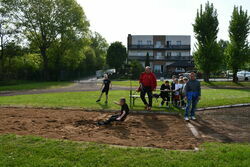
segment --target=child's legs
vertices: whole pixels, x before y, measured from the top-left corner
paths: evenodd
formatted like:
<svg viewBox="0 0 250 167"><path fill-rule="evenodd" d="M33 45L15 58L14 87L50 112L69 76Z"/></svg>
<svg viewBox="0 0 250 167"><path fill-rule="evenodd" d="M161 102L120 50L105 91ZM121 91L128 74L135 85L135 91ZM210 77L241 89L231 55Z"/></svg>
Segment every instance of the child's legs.
<svg viewBox="0 0 250 167"><path fill-rule="evenodd" d="M112 123L110 122L118 121L116 119L120 116L118 115L112 115L109 119L104 122L104 124L107 124L105 125Z"/></svg>
<svg viewBox="0 0 250 167"><path fill-rule="evenodd" d="M166 104L168 107L169 105L170 99L169 95L165 98L167 99Z"/></svg>
<svg viewBox="0 0 250 167"><path fill-rule="evenodd" d="M101 100L103 93L102 91L98 99Z"/></svg>
<svg viewBox="0 0 250 167"><path fill-rule="evenodd" d="M164 104L166 100L166 96L162 94L161 96L162 100L161 105L165 105Z"/></svg>
<svg viewBox="0 0 250 167"><path fill-rule="evenodd" d="M106 93L106 103L108 100L108 96L109 90L106 90L105 95Z"/></svg>

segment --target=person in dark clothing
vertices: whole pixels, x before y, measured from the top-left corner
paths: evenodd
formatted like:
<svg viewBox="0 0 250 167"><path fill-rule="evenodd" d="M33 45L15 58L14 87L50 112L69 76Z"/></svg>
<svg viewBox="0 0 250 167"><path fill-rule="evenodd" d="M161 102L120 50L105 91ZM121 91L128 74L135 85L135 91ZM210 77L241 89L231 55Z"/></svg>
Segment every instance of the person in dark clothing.
<svg viewBox="0 0 250 167"><path fill-rule="evenodd" d="M171 102L173 105L176 104L175 95L174 89L175 91L175 85L178 84L178 79L174 76L173 75L172 80L173 80L171 84L171 92L172 90L171 97Z"/></svg>
<svg viewBox="0 0 250 167"><path fill-rule="evenodd" d="M105 102L107 105L108 99L109 88L110 89L112 87L111 82L109 79L107 74L105 74L104 77L103 83L101 87L102 90L100 95L97 101L95 102L100 102L103 94L104 92L106 94L106 98Z"/></svg>
<svg viewBox="0 0 250 167"><path fill-rule="evenodd" d="M166 101L167 108L168 107L169 107L170 98L169 94L171 90L170 89L169 81L165 81L165 83L161 85L160 91L161 91L160 95L162 99L162 101L160 105L163 106Z"/></svg>
<svg viewBox="0 0 250 167"><path fill-rule="evenodd" d="M190 73L190 80L186 83L185 88L185 98L187 101L187 103L185 111L185 116L184 118L187 122L189 119L189 111L191 106L192 106L191 111L191 118L192 120L196 120L195 115L196 106L199 100L200 100L201 92L201 88L200 83L197 79L196 81L195 73L191 72L193 73Z"/></svg>
<svg viewBox="0 0 250 167"><path fill-rule="evenodd" d="M156 77L152 71L151 73L151 69L148 65L145 69L145 73L144 71L140 76L139 82L140 84L140 91L141 91L140 95L141 99L145 105L145 109L150 110L151 110L152 104L152 100L153 96L152 91L155 91L156 89L157 84ZM145 96L147 92L149 102L146 101Z"/></svg>
<svg viewBox="0 0 250 167"><path fill-rule="evenodd" d="M129 113L129 108L127 104L126 105L126 100L125 98L121 98L119 102L116 102L114 103L121 106L120 114L114 115L111 116L108 120L104 121L98 122L98 125L107 125L115 121L124 121Z"/></svg>

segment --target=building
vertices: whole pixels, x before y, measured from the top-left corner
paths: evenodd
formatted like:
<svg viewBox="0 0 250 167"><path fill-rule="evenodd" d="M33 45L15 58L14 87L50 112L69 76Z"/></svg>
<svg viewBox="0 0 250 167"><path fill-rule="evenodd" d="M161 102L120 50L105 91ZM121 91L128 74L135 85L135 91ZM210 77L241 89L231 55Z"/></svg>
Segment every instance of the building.
<svg viewBox="0 0 250 167"><path fill-rule="evenodd" d="M127 39L128 57L129 60L136 60L142 63L143 67L145 65L146 55L149 54L150 60L150 65L154 72L158 77L168 77L174 74L178 74L178 73L187 71L188 70L192 70L194 66L193 63L191 53L190 55L191 49L190 45L191 43L191 37L188 35L133 35L129 34Z"/></svg>

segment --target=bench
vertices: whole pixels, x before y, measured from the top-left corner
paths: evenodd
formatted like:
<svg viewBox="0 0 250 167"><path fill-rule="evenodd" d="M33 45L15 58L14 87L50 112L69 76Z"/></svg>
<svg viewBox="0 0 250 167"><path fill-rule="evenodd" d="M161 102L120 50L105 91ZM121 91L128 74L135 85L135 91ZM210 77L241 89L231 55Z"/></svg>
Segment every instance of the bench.
<svg viewBox="0 0 250 167"><path fill-rule="evenodd" d="M135 100L138 98L140 98L140 95L138 94L134 94L130 95L130 98L132 98L132 103L134 107L135 104ZM157 98L156 98L153 96L153 100L155 98L157 100L155 101L158 101ZM147 94L145 97L146 98L148 98Z"/></svg>

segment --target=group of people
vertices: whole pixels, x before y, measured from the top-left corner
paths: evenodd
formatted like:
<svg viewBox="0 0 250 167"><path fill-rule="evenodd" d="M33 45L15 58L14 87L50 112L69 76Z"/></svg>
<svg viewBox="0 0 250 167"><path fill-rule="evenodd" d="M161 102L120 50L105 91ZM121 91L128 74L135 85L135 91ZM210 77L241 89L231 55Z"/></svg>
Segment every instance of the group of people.
<svg viewBox="0 0 250 167"><path fill-rule="evenodd" d="M191 72L189 78L181 76L178 78L175 76L172 77L172 81L171 85L170 82L166 81L161 85L160 90L160 94L159 94L162 99L160 106L164 105L165 102L168 108L171 102L174 106L176 106L185 109L185 114L184 118L187 122L190 118L195 121L195 112L196 106L199 100L200 100L201 92L200 82L197 80L194 72ZM151 110L152 106L152 100L154 96L152 92L156 90L157 85L157 81L155 76L150 67L148 65L145 69L145 72L142 73L139 80L140 86L137 91L140 92L140 96L145 106L145 109L150 110ZM146 93L148 96L148 103L145 98L145 97Z"/></svg>
<svg viewBox="0 0 250 167"><path fill-rule="evenodd" d="M136 91L140 92L140 97L145 106L145 109L149 111L152 107L152 100L154 96L163 98L159 106L163 106L166 103L167 108L171 104L177 107L181 107L181 108L185 109L185 113L184 118L187 122L190 119L195 120L195 112L197 103L200 99L201 93L201 89L200 82L196 78L195 73L190 73L189 78L181 76L178 78L175 76L172 77L172 82L166 81L161 85L160 90L160 94L153 94L153 91L156 91L157 85L157 80L155 74L151 70L151 69L148 65L140 76L139 81L139 87ZM121 106L121 110L120 114L111 116L107 121L98 122L98 125L105 125L109 124L114 121L124 121L129 113L129 109L125 98L121 98L119 102L115 103ZM101 94L96 102L100 101L104 92L106 95L106 99L105 104L108 100L108 93L111 86L111 82L108 78L108 75L105 74L104 77ZM146 93L148 97L148 102L145 97Z"/></svg>

